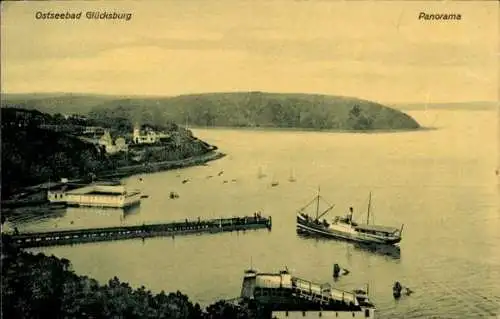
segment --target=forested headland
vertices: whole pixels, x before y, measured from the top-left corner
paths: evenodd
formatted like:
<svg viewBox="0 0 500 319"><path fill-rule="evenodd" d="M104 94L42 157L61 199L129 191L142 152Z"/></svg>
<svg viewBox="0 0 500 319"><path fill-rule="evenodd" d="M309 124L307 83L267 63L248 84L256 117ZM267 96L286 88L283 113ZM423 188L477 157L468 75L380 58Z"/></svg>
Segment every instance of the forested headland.
<svg viewBox="0 0 500 319"><path fill-rule="evenodd" d="M270 93L255 91L248 92L214 93L190 94L171 97L111 96L69 94L39 95L5 95L4 105L17 104L29 109L36 108L44 112L57 113L71 112L78 108L80 112L96 120L109 118L110 116L127 119L132 122L145 122L156 124L171 122L184 125L203 127L252 127L293 128L319 130L367 131L386 130L412 130L421 127L414 119L401 111L371 101L350 97L315 94L285 93Z"/></svg>

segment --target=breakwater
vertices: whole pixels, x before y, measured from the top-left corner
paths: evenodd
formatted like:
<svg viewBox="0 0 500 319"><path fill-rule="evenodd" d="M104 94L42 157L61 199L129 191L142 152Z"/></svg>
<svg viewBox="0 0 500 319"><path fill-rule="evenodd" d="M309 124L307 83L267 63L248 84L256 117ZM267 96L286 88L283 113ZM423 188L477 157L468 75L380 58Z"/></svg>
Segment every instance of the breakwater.
<svg viewBox="0 0 500 319"><path fill-rule="evenodd" d="M178 235L225 232L236 231L242 231L254 229L266 229L271 230L272 226L272 222L271 217L263 217L259 215L250 216L201 220L189 221L189 220L165 223L99 228L66 230L45 232L16 233L9 235L2 234L2 241L7 241L21 248L39 247L103 241L123 240L127 239L156 237L165 236L172 237Z"/></svg>

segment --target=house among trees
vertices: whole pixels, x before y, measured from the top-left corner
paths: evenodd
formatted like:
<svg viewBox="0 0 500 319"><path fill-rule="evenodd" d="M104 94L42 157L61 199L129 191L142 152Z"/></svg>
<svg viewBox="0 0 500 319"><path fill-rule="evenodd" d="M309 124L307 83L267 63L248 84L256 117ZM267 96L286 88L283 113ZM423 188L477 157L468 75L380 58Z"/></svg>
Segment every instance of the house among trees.
<svg viewBox="0 0 500 319"><path fill-rule="evenodd" d="M102 133L104 132L104 128L97 126L85 126L83 132L83 134L95 134Z"/></svg>
<svg viewBox="0 0 500 319"><path fill-rule="evenodd" d="M38 126L47 124L50 120L51 117L36 110L30 110L17 108L7 107L2 107L2 122L1 120L2 127L13 126L19 127Z"/></svg>
<svg viewBox="0 0 500 319"><path fill-rule="evenodd" d="M106 131L101 137L99 140L99 145L104 146L106 153L113 154L121 151L126 152L128 151L128 146L126 143L124 138L120 137L118 137L113 143L113 140L109 131Z"/></svg>
<svg viewBox="0 0 500 319"><path fill-rule="evenodd" d="M150 127L146 127L143 131L137 124L134 128L133 133L133 142L136 144L152 144L159 143L163 140L168 139L170 139L170 135L163 132L159 132Z"/></svg>

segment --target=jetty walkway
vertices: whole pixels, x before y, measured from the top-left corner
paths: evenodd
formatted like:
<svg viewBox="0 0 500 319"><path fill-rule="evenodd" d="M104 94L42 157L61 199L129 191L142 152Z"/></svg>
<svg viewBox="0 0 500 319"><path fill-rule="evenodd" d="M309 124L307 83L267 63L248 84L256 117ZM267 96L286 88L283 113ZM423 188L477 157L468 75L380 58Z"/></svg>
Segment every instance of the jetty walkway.
<svg viewBox="0 0 500 319"><path fill-rule="evenodd" d="M266 229L271 230L272 226L272 222L271 217L263 217L259 215L238 217L190 221L186 219L185 221L155 224L149 224L113 227L69 230L42 232L18 233L7 235L2 233L2 241L7 240L21 248L27 248L93 242L118 240L167 236L173 237L179 235L241 231L253 229Z"/></svg>

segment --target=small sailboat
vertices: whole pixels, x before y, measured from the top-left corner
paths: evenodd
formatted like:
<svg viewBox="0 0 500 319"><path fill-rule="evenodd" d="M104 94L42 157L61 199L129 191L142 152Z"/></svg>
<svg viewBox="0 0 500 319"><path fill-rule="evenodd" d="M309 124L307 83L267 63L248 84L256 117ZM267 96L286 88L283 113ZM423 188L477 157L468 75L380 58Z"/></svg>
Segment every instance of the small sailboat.
<svg viewBox="0 0 500 319"><path fill-rule="evenodd" d="M334 279L338 279L341 275L344 276L349 274L350 272L349 270L340 267L339 264L335 263L333 267L333 277Z"/></svg>
<svg viewBox="0 0 500 319"><path fill-rule="evenodd" d="M409 287L405 287L398 281L396 281L393 286L393 297L396 299L402 298L400 297L404 295L406 296L410 296L413 292Z"/></svg>
<svg viewBox="0 0 500 319"><path fill-rule="evenodd" d="M279 185L279 181L277 180L275 180L277 179L273 177L271 184L271 187L275 187Z"/></svg>
<svg viewBox="0 0 500 319"><path fill-rule="evenodd" d="M362 224L358 223L353 220L353 208L350 206L350 212L345 216L336 216L330 223L325 219L320 219L335 206L330 204L330 207L319 215L319 204L321 199L326 202L320 195L320 192L318 188L318 195L309 203L298 211L296 219L297 227L297 232L304 234L317 235L330 238L339 239L368 244L384 244L393 245L399 243L402 238L403 224L400 229L386 226L369 224L371 201L371 192L369 199L367 217L367 224ZM304 210L314 203L316 203L316 216L314 217L304 213Z"/></svg>
<svg viewBox="0 0 500 319"><path fill-rule="evenodd" d="M294 177L294 172L295 171L291 170L289 179L287 180L290 182L295 182L296 180L295 175Z"/></svg>
<svg viewBox="0 0 500 319"><path fill-rule="evenodd" d="M261 167L259 167L258 173L257 177L260 179L266 177L266 174L264 174Z"/></svg>

